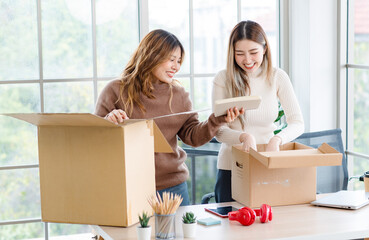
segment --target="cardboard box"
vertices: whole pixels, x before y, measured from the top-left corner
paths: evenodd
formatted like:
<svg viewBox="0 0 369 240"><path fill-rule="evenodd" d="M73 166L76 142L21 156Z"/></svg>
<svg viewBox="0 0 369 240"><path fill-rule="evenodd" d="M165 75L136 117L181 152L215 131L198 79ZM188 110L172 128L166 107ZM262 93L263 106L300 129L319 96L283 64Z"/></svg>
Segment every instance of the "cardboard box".
<svg viewBox="0 0 369 240"><path fill-rule="evenodd" d="M151 207L148 203L147 199L151 194L155 194L155 173L154 152L172 152L171 148L153 120L126 120L123 124L117 125L92 114L5 114L38 126L38 142L42 221L51 222L86 224L116 226L129 226L138 222L138 215L145 211L152 213Z"/></svg>
<svg viewBox="0 0 369 240"><path fill-rule="evenodd" d="M342 154L324 142L317 150L299 143L291 143L282 145L279 152L265 152L266 144L257 146L258 152L251 148L249 153L242 151L240 146L234 146L232 150L233 157L232 168L232 198L243 205L253 207L260 207L263 202L272 206L309 203L316 199L316 166L333 166L342 164Z"/></svg>

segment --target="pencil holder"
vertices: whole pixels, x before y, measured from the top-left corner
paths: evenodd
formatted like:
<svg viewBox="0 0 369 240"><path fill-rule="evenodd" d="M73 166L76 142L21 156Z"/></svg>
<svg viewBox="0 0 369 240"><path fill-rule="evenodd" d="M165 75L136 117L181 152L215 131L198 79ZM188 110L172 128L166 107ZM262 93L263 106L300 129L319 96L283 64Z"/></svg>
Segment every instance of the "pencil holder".
<svg viewBox="0 0 369 240"><path fill-rule="evenodd" d="M175 212L174 214L170 214L166 215L155 214L155 235L156 239L175 239L176 235L175 230Z"/></svg>

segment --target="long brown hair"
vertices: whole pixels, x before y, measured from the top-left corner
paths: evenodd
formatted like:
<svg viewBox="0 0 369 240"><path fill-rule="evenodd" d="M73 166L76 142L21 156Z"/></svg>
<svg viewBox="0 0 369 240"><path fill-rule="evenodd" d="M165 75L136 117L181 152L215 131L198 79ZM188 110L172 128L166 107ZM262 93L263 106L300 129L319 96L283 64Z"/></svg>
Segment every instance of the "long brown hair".
<svg viewBox="0 0 369 240"><path fill-rule="evenodd" d="M262 45L264 49L263 61L261 65L262 74L266 74L267 81L271 84L273 72L272 67L271 49L266 35L263 29L258 23L249 20L239 22L233 29L230 36L228 48L227 63L226 75L228 80L227 81L227 88L228 92L231 97L250 95L251 91L247 74L236 62L235 57L235 46L238 41L243 40L249 40L253 41ZM245 121L244 116L240 116L239 118L243 129L244 123Z"/></svg>
<svg viewBox="0 0 369 240"><path fill-rule="evenodd" d="M161 29L157 29L150 32L144 37L130 59L121 75L120 94L118 101L121 100L125 106L125 110L132 113L134 105L137 105L143 112L147 111L140 100L140 96L141 92L150 99L154 99L155 97L152 93L154 89L152 84L153 74L153 70L162 63L168 60L172 52L179 47L181 51L180 63L182 64L185 53L182 45L175 35ZM124 99L124 93L127 89L127 99Z"/></svg>

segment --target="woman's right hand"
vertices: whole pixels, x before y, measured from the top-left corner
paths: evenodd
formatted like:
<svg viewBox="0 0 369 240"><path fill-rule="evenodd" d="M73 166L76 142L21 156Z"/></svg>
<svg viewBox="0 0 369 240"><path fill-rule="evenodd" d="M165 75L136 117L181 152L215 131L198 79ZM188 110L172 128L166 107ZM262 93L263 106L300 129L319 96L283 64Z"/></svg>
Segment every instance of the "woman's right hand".
<svg viewBox="0 0 369 240"><path fill-rule="evenodd" d="M249 152L250 148L257 150L255 137L253 135L246 133L242 133L239 138L239 139L242 144L242 150Z"/></svg>
<svg viewBox="0 0 369 240"><path fill-rule="evenodd" d="M106 119L116 124L123 122L124 119L129 119L129 118L126 113L126 112L120 109L115 109L105 116L105 120Z"/></svg>

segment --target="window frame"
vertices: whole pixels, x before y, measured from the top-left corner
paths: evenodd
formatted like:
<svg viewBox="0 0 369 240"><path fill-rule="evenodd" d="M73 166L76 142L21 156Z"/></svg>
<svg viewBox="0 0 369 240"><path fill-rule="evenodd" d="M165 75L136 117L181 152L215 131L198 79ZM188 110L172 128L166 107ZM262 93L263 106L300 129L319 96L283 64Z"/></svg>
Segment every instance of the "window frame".
<svg viewBox="0 0 369 240"><path fill-rule="evenodd" d="M360 69L369 70L369 65L359 64L355 64L350 62L351 57L350 56L354 50L350 44L354 42L354 10L351 4L350 7L350 0L341 0L338 4L338 38L339 42L338 47L338 57L337 66L338 86L339 86L337 94L338 107L337 112L338 125L343 131L343 140L345 144L346 154L348 166L349 176L355 177L354 174L354 168L355 162L354 157L358 157L369 161L369 155L354 151L354 102L353 98L354 94L354 81L350 81L354 76L349 75L350 70ZM350 190L354 189L354 185L349 185Z"/></svg>
<svg viewBox="0 0 369 240"><path fill-rule="evenodd" d="M41 5L43 0L36 0L37 22L38 50L39 79L33 80L29 80L25 79L21 80L12 80L0 81L0 84L15 84L38 83L40 88L40 109L42 113L45 111L44 96L44 83L67 82L83 82L92 80L93 84L93 95L94 103L95 105L98 97L98 83L101 81L107 81L113 79L110 77L98 77L97 72L97 50L96 27L96 0L91 0L92 53L93 59L93 74L92 78L78 78L48 79L44 79L43 73L42 30ZM288 7L285 0L274 0L276 5L277 27L276 37L277 41L276 47L278 48L276 58L278 62L276 66L282 67L288 71L288 44L281 44L283 39L288 39L288 24L286 25L287 19L285 17L281 18L281 11L288 13ZM189 0L190 37L190 51L189 55L190 67L190 74L177 74L178 78L190 78L190 93L191 99L194 103L194 79L201 77L214 77L216 73L198 74L194 74L194 54L193 17L193 0ZM149 0L137 0L139 36L139 41L149 32L148 3ZM34 223L42 222L41 217L39 218L33 218L16 220L0 221L0 226L8 225ZM40 164L24 164L22 165L0 166L0 172L9 170L13 170L34 168L38 168ZM241 12L241 0L237 0L237 19L238 23L242 19ZM44 222L44 238L47 240L50 238L49 233L49 227L48 222Z"/></svg>

